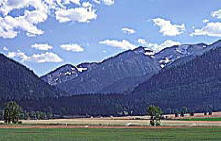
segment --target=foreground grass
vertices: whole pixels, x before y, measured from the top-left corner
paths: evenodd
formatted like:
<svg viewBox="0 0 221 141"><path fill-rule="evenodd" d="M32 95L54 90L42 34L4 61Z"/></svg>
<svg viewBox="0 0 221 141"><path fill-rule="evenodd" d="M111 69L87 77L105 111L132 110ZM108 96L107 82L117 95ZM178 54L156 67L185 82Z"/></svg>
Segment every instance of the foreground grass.
<svg viewBox="0 0 221 141"><path fill-rule="evenodd" d="M221 121L221 118L219 117L216 118L216 117L212 118L193 118L185 119L181 119L179 120L186 121Z"/></svg>
<svg viewBox="0 0 221 141"><path fill-rule="evenodd" d="M132 141L159 140L163 140L167 141L176 140L180 141L183 140L195 140L193 141L200 140L221 140L221 128L182 128L160 129L66 129L59 128L49 129L40 129L34 128L36 129L0 129L0 140L3 141Z"/></svg>

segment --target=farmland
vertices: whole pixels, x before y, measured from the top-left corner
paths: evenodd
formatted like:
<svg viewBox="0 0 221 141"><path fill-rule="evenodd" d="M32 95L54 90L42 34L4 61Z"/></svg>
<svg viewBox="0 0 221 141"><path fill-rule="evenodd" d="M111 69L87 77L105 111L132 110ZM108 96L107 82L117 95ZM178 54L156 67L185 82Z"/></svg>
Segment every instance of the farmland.
<svg viewBox="0 0 221 141"><path fill-rule="evenodd" d="M92 118L94 117L88 118L81 118L65 119L61 119L41 120L22 120L22 126L57 126L57 125L66 127L67 126L79 126L83 127L92 126L101 126L114 127L118 126L123 127L129 127L133 126L140 127L144 127L149 126L149 117L147 116L129 116L127 117L108 117ZM184 115L186 116L184 117L179 117L175 118L174 115L164 115L168 117L168 120L161 120L161 125L164 126L170 126L174 127L181 126L193 127L202 126L206 127L207 126L220 126L221 128L221 113L219 112L215 112L211 115L204 116L203 113L197 113L193 116ZM1 125L0 128L2 127Z"/></svg>
<svg viewBox="0 0 221 141"><path fill-rule="evenodd" d="M207 117L209 118L195 118L183 119L180 120L184 121L221 121L221 118L217 117L216 119L216 117L212 118Z"/></svg>
<svg viewBox="0 0 221 141"><path fill-rule="evenodd" d="M90 129L82 128L54 128L46 129L32 128L30 129L24 128L22 129L0 129L0 140L9 141L37 141L41 140L42 141L59 141L63 140L68 141L110 141L116 140L125 141L129 141L152 140L164 140L168 141L173 140L221 140L221 128L179 128L173 129L175 128L166 129L162 128L152 129L114 129L116 128L106 129L98 128L94 129L88 128Z"/></svg>
<svg viewBox="0 0 221 141"><path fill-rule="evenodd" d="M211 120L200 121L195 119L212 119L210 118L218 119L218 115L214 112L214 117L202 117L202 114L196 114L194 118L185 117L188 119L173 119L171 114L167 116L171 116L171 120L161 120L162 126L158 127L149 127L149 121L147 116L141 117L114 117L86 118L64 119L42 120L24 120L21 125L10 125L0 124L0 140L9 141L40 141L59 141L63 140L68 141L108 141L112 140L129 141L156 140L163 140L167 141L174 140L221 140L221 121L209 121Z"/></svg>

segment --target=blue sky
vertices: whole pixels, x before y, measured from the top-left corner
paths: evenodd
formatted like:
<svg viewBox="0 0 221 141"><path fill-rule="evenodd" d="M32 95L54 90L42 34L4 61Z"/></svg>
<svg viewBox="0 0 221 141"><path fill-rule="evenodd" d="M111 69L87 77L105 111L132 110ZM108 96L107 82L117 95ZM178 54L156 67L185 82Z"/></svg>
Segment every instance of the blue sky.
<svg viewBox="0 0 221 141"><path fill-rule="evenodd" d="M221 35L221 11L220 0L136 0L45 0L0 0L0 52L18 61L27 66L40 76L64 64L70 63L76 65L83 62L101 61L122 51L135 48L140 45L148 47L156 52L166 47L176 44L204 42L208 44L220 39Z"/></svg>

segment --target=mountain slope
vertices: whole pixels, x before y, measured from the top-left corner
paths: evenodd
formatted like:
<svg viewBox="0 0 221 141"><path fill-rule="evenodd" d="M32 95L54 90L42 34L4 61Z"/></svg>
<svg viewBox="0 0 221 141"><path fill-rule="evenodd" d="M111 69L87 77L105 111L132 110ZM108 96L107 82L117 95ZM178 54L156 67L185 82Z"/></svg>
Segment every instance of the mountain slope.
<svg viewBox="0 0 221 141"><path fill-rule="evenodd" d="M158 63L156 63L154 59L149 56L145 55L145 48L141 47L134 50L130 50L122 53L114 57L112 57L100 63L97 63L93 68L86 71L82 73L77 77L68 81L55 85L59 88L66 91L71 94L77 94L102 93L111 93L114 91L110 91L103 88L105 88L111 85L117 81L125 79L132 77L138 77L146 75L146 77L149 77L156 73L160 70ZM121 85L120 90L116 92L122 92L130 88L130 86L128 85Z"/></svg>
<svg viewBox="0 0 221 141"><path fill-rule="evenodd" d="M56 85L56 84L65 82L74 78L78 76L79 75L79 71L78 70L75 66L68 64L63 66L62 66L46 75L45 75L40 78L51 85Z"/></svg>
<svg viewBox="0 0 221 141"><path fill-rule="evenodd" d="M76 94L101 93L130 93L138 85L148 79L154 74L158 73L162 69L167 69L174 66L178 66L192 60L198 56L202 55L204 52L208 51L213 47L219 45L219 42L217 42L212 45L207 45L202 43L198 44L187 44L176 46L168 47L164 49L157 53L155 53L143 47L139 47L133 50L126 51L116 56L110 58L100 63L83 63L76 66L69 65L65 65L46 75L42 77L43 80L51 85L53 85L69 93Z"/></svg>
<svg viewBox="0 0 221 141"><path fill-rule="evenodd" d="M65 95L67 93L63 93L55 88L49 85L43 81L36 75L31 71L24 66L4 56L5 55L0 54L0 98L3 99L21 99L25 97L28 98L32 98L49 97L53 97L61 95Z"/></svg>
<svg viewBox="0 0 221 141"><path fill-rule="evenodd" d="M221 48L217 48L209 51L202 55L198 56L194 59L187 62L181 65L164 69L137 87L132 94L112 94L106 95L102 94L80 95L76 95L68 97L52 98L42 100L37 102L38 104L33 108L43 109L52 109L55 114L62 115L71 115L94 116L117 116L140 115L146 115L146 108L152 104L160 106L164 111L166 113L172 113L181 111L184 106L187 107L190 112L221 111L221 58ZM21 104L25 107L33 107L34 102L30 101L26 102L21 101Z"/></svg>
<svg viewBox="0 0 221 141"><path fill-rule="evenodd" d="M216 110L221 109L221 104L218 103L221 99L221 46L210 50L201 56L198 56L194 59L181 65L162 70L159 74L154 75L152 78L141 84L134 90L133 95L134 100L142 106L137 109L141 113L145 111L145 107L150 104L155 104L161 106L164 110L168 109L179 110L184 106L188 107L191 110Z"/></svg>
<svg viewBox="0 0 221 141"><path fill-rule="evenodd" d="M155 54L154 57L160 64L162 68L170 66L171 64L177 60L181 60L178 62L181 63L186 62L196 57L197 56L201 55L207 50L208 46L208 45L201 43L199 44L190 44L178 45L166 48ZM177 62L176 65L179 65Z"/></svg>

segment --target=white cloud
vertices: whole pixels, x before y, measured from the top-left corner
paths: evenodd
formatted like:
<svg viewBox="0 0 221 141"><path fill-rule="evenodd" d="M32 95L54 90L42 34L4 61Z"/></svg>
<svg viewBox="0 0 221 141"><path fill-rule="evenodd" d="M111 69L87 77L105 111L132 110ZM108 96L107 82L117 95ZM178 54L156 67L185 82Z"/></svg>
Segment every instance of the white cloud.
<svg viewBox="0 0 221 141"><path fill-rule="evenodd" d="M102 3L101 2L101 0L94 0L92 1L98 4Z"/></svg>
<svg viewBox="0 0 221 141"><path fill-rule="evenodd" d="M101 2L104 3L104 4L109 6L114 4L116 2L113 0L93 0L95 3L100 4Z"/></svg>
<svg viewBox="0 0 221 141"><path fill-rule="evenodd" d="M212 12L211 16L216 18L221 19L221 9L213 12Z"/></svg>
<svg viewBox="0 0 221 141"><path fill-rule="evenodd" d="M34 44L30 47L37 49L38 50L42 50L46 51L51 49L54 48L50 45L46 44Z"/></svg>
<svg viewBox="0 0 221 141"><path fill-rule="evenodd" d="M89 23L92 19L93 20L97 19L96 9L94 9L92 4L88 1L81 2L81 0L0 0L0 36L2 38L15 38L18 34L21 31L25 32L28 37L32 37L44 34L44 31L38 28L38 24L46 21L49 16L55 17L60 23L69 22ZM9 13L14 10L24 10L24 14L19 15L15 17L10 16ZM102 1L97 0L97 2L101 2L107 5L111 5L114 4L114 0L100 0ZM27 9L31 6L34 10Z"/></svg>
<svg viewBox="0 0 221 141"><path fill-rule="evenodd" d="M137 32L134 30L135 29L125 27L125 28L120 29L124 32L122 33L129 34L133 34Z"/></svg>
<svg viewBox="0 0 221 141"><path fill-rule="evenodd" d="M113 0L102 0L105 5L113 5L115 1Z"/></svg>
<svg viewBox="0 0 221 141"><path fill-rule="evenodd" d="M204 23L208 23L210 21L208 19L204 19L203 22Z"/></svg>
<svg viewBox="0 0 221 141"><path fill-rule="evenodd" d="M4 51L8 51L8 48L4 46L3 49Z"/></svg>
<svg viewBox="0 0 221 141"><path fill-rule="evenodd" d="M29 62L44 63L54 62L53 63L63 62L63 59L58 56L57 54L50 52L48 52L40 54L34 54L30 56L27 56L23 51L22 53L19 49L17 52L8 52L7 56L11 58L15 58L16 57L20 59L21 59L22 62L29 61Z"/></svg>
<svg viewBox="0 0 221 141"><path fill-rule="evenodd" d="M88 8L84 7L80 7L78 8L64 9L60 9L55 12L56 16L56 18L59 22L64 23L64 22L68 22L73 21L71 22L87 23L97 18L96 10L95 10L90 7Z"/></svg>
<svg viewBox="0 0 221 141"><path fill-rule="evenodd" d="M88 8L92 8L94 6L89 2L83 2L82 5L82 7Z"/></svg>
<svg viewBox="0 0 221 141"><path fill-rule="evenodd" d="M19 49L17 52L8 52L7 57L12 58L16 57L20 58L22 62L26 61L29 57L26 55L25 54L25 53L20 51Z"/></svg>
<svg viewBox="0 0 221 141"><path fill-rule="evenodd" d="M0 9L0 13L4 14L2 15L7 15L8 13L14 9L17 9L25 7L28 3L28 1L26 0L2 0L1 4L0 2L1 6Z"/></svg>
<svg viewBox="0 0 221 141"><path fill-rule="evenodd" d="M80 45L76 44L64 44L60 46L61 48L67 51L78 52L83 52L84 50Z"/></svg>
<svg viewBox="0 0 221 141"><path fill-rule="evenodd" d="M138 43L142 45L147 45L148 44L145 39L140 39L142 38L138 39Z"/></svg>
<svg viewBox="0 0 221 141"><path fill-rule="evenodd" d="M58 55L51 52L45 52L47 53L37 54L33 54L32 56L28 57L26 61L28 61L40 63L47 63L52 62L56 63L59 62L63 62L63 59L58 56Z"/></svg>
<svg viewBox="0 0 221 141"><path fill-rule="evenodd" d="M64 0L64 4L68 4L72 3L78 5L80 5L80 0Z"/></svg>
<svg viewBox="0 0 221 141"><path fill-rule="evenodd" d="M200 29L195 29L195 31L191 34L189 35L194 36L198 36L203 35L217 37L221 37L221 22L209 22L211 23L206 23L208 24Z"/></svg>
<svg viewBox="0 0 221 141"><path fill-rule="evenodd" d="M46 5L40 0L5 0L0 8L0 13L1 13L5 16L1 17L0 18L0 37L5 38L13 38L17 36L18 32L20 29L24 31L28 34L36 35L40 35L44 33L45 32L39 29L38 29L36 25L47 20L48 14L48 10ZM28 6L32 6L36 9L32 11L25 10L23 15L16 17L9 16L8 13L9 13L14 9L18 9L28 7Z"/></svg>
<svg viewBox="0 0 221 141"><path fill-rule="evenodd" d="M158 48L160 49L158 50L161 50L165 48L174 46L175 45L181 45L181 43L176 41L168 40L165 41L161 44L160 44Z"/></svg>
<svg viewBox="0 0 221 141"><path fill-rule="evenodd" d="M185 26L184 24L180 25L176 25L171 23L172 22L164 19L158 18L155 19L153 19L154 24L160 27L160 33L161 33L165 36L176 36L182 34L185 30Z"/></svg>
<svg viewBox="0 0 221 141"><path fill-rule="evenodd" d="M126 40L119 41L117 40L103 40L105 41L101 41L98 43L110 46L119 48L127 50L130 49L135 49L137 46L133 44Z"/></svg>
<svg viewBox="0 0 221 141"><path fill-rule="evenodd" d="M145 39L138 39L138 43L143 46L149 48L149 49L155 51L153 52L158 52L165 48L170 47L175 45L179 45L182 43L170 40L167 40L160 44L147 42Z"/></svg>

